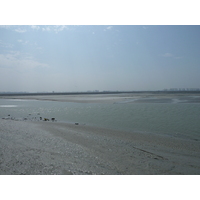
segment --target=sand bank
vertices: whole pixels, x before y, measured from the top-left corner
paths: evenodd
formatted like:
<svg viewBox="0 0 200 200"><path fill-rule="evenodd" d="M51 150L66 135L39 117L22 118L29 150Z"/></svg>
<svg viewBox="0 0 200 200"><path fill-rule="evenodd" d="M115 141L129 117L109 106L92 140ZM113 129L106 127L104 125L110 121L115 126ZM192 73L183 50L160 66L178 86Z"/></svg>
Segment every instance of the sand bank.
<svg viewBox="0 0 200 200"><path fill-rule="evenodd" d="M54 94L50 95L34 95L6 96L1 95L0 98L9 99L24 99L35 100L56 101L66 102L87 103L200 103L200 93L188 94L190 93L166 93L144 92L142 93L130 93L108 94L92 94L70 95L58 95Z"/></svg>
<svg viewBox="0 0 200 200"><path fill-rule="evenodd" d="M87 126L54 122L45 122L17 121L0 119L0 174L200 174L200 141L153 134L137 133L132 133Z"/></svg>

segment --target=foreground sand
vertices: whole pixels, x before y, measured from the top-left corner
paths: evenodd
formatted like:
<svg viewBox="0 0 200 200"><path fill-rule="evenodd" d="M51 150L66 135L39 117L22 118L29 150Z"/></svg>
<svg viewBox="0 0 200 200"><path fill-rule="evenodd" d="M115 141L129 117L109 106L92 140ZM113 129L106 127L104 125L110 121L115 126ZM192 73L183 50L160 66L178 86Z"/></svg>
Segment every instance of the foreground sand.
<svg viewBox="0 0 200 200"><path fill-rule="evenodd" d="M0 174L200 174L200 141L187 138L176 138L162 135L139 133L131 133L86 126L87 125L78 125L55 122L41 122L19 121L0 119Z"/></svg>

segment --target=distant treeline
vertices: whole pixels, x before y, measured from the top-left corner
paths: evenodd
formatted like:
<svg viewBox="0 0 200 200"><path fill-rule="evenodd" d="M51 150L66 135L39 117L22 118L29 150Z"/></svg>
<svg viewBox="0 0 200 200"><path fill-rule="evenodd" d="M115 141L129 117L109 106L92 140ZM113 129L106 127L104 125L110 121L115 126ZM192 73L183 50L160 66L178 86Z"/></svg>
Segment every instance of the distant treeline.
<svg viewBox="0 0 200 200"><path fill-rule="evenodd" d="M198 94L196 93L200 94L200 91L104 91L100 92L48 92L44 92L38 93L40 92L34 93L30 93L26 92L24 93L6 92L0 93L0 96L31 96L48 95L81 95L104 94L114 94L131 93L135 94L140 93L144 93L161 94Z"/></svg>

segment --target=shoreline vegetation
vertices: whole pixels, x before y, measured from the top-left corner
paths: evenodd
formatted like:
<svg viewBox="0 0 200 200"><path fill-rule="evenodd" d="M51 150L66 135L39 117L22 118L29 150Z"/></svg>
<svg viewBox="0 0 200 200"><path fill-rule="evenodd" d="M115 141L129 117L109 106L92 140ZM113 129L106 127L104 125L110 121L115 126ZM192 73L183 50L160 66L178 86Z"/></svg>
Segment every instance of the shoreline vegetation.
<svg viewBox="0 0 200 200"><path fill-rule="evenodd" d="M41 92L0 92L0 96L9 95L7 96L23 95L21 96L28 95L80 95L84 94L85 95L102 94L130 94L128 93L137 94L147 93L158 94L178 94L185 93L189 94L194 93L199 93L200 95L200 89L195 89L197 90L167 90L149 91L100 91L76 92Z"/></svg>
<svg viewBox="0 0 200 200"><path fill-rule="evenodd" d="M0 120L0 174L33 174L84 175L94 174L103 175L150 175L148 174L157 175L183 174L190 175L200 175L200 141L186 138L174 137L167 135L131 132L95 127L77 123L77 124L58 122L52 120L48 121L40 120L23 120L14 119L10 116ZM190 102L195 103L200 103L200 93L193 95L183 94L163 94L155 98L153 93L132 94L122 93L120 94L75 95L70 95L10 96L9 98L20 99L45 100L90 103L105 103L128 102L133 103L154 102L158 103L169 102L169 100L178 99L178 103ZM7 99L9 96L1 96L0 98Z"/></svg>

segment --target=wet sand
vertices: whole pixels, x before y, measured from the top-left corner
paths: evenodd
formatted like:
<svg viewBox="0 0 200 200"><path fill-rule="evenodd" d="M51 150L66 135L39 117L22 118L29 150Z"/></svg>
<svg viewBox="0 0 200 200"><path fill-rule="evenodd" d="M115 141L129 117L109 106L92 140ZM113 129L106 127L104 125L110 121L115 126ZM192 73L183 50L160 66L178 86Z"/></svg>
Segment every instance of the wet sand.
<svg viewBox="0 0 200 200"><path fill-rule="evenodd" d="M80 175L97 174L118 175L157 174L200 174L200 141L196 140L154 134L140 133L132 133L87 126L79 124L79 125L56 122L47 122L41 121L37 122L25 121L18 121L7 119L0 119L0 174L53 174Z"/></svg>

